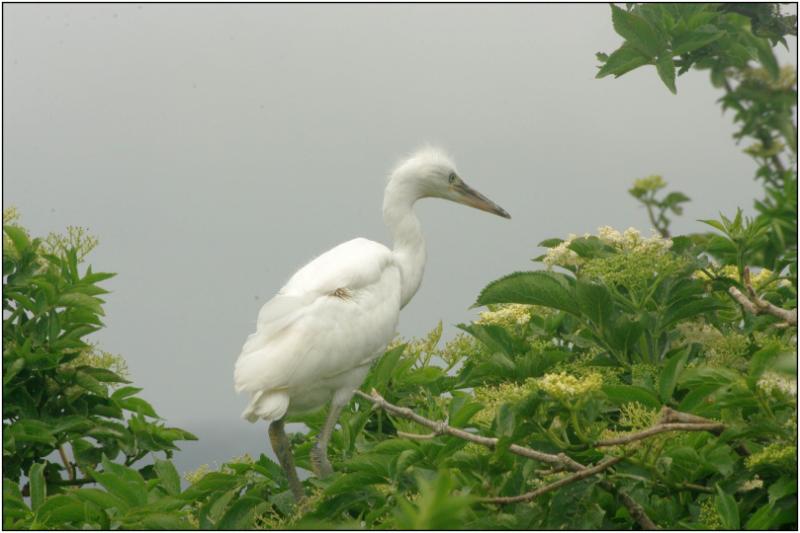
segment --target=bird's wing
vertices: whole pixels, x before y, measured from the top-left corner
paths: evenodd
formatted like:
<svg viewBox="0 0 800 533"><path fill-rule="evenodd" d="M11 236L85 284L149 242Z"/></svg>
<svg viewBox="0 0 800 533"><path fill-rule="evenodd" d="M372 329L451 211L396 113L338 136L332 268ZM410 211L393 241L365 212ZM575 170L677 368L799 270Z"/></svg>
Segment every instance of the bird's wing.
<svg viewBox="0 0 800 533"><path fill-rule="evenodd" d="M357 367L381 350L393 335L399 313L400 274L391 251L381 244L364 239L354 239L338 246L314 259L295 273L277 295L263 306L259 313L256 332L248 337L236 365L235 382L238 391L272 390L297 386Z"/></svg>

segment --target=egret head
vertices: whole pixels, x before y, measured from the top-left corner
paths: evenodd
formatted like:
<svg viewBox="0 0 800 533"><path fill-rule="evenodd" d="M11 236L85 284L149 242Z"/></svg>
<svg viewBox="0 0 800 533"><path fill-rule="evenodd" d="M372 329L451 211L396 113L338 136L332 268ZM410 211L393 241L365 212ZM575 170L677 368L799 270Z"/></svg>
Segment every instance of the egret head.
<svg viewBox="0 0 800 533"><path fill-rule="evenodd" d="M418 198L432 197L446 199L495 214L505 218L512 218L505 210L483 195L466 184L459 174L452 160L446 153L439 149L431 147L426 147L414 153L398 165L392 173L390 179L390 187L394 187L404 190Z"/></svg>

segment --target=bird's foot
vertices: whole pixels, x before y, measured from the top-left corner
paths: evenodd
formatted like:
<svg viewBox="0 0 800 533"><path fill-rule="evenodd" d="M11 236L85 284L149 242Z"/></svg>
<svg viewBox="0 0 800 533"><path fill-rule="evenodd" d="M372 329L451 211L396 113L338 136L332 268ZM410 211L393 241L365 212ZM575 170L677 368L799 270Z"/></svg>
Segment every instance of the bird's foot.
<svg viewBox="0 0 800 533"><path fill-rule="evenodd" d="M333 473L333 468L327 457L326 450L322 450L316 443L310 452L310 458L315 475L321 479L328 477Z"/></svg>

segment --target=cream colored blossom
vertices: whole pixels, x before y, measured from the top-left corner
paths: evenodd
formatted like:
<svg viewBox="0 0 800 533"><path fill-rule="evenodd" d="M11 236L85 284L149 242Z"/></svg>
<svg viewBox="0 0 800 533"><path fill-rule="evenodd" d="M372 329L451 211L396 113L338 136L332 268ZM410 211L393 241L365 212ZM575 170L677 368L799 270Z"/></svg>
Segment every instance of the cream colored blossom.
<svg viewBox="0 0 800 533"><path fill-rule="evenodd" d="M579 265L581 261L580 256L575 252L569 248L571 240L565 240L556 246L548 250L543 260L546 265L550 267L555 266L572 266Z"/></svg>
<svg viewBox="0 0 800 533"><path fill-rule="evenodd" d="M502 383L496 386L478 387L474 388L474 395L477 400L484 405L483 409L475 415L474 420L479 423L491 423L495 416L497 411L502 404L509 403L516 403L528 396L535 388L533 379L529 379L522 383L508 382Z"/></svg>
<svg viewBox="0 0 800 533"><path fill-rule="evenodd" d="M753 479L747 480L740 485L738 489L739 492L747 492L756 489L763 488L764 484L763 480L756 476Z"/></svg>
<svg viewBox="0 0 800 533"><path fill-rule="evenodd" d="M537 387L553 397L563 401L572 401L585 397L591 393L600 390L603 382L602 377L599 373L591 373L579 378L564 372L547 374L535 381Z"/></svg>
<svg viewBox="0 0 800 533"><path fill-rule="evenodd" d="M780 443L774 443L751 455L745 459L745 464L747 468L752 470L760 467L769 466L780 468L796 468L796 463L797 447L794 445L788 445Z"/></svg>
<svg viewBox="0 0 800 533"><path fill-rule="evenodd" d="M769 395L776 390L793 397L797 395L797 381L795 378L774 372L768 371L763 374L757 383L757 387Z"/></svg>
<svg viewBox="0 0 800 533"><path fill-rule="evenodd" d="M488 311L480 313L480 317L476 322L479 324L492 324L506 326L515 324L520 325L527 324L530 320L531 316L532 306L523 304L501 304Z"/></svg>

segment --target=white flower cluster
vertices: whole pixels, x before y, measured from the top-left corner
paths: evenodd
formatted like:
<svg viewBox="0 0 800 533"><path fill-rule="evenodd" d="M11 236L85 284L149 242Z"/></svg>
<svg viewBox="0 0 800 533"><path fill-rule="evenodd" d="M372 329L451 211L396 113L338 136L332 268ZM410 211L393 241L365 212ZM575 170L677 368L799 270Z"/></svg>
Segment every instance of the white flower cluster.
<svg viewBox="0 0 800 533"><path fill-rule="evenodd" d="M584 397L593 392L601 389L603 381L602 376L598 373L592 373L580 378L576 377L565 372L559 373L549 373L538 379L536 383L539 388L554 397L563 400L569 400Z"/></svg>
<svg viewBox="0 0 800 533"><path fill-rule="evenodd" d="M769 394L776 390L780 391L790 396L796 396L797 392L797 380L790 377L779 374L775 372L765 372L757 382L757 387L766 393Z"/></svg>
<svg viewBox="0 0 800 533"><path fill-rule="evenodd" d="M580 262L580 256L568 247L575 238L578 236L574 234L569 234L567 238L556 246L549 249L543 261L547 266L551 267L555 265L564 266L577 266Z"/></svg>
<svg viewBox="0 0 800 533"><path fill-rule="evenodd" d="M672 244L671 239L662 238L654 229L652 237L644 238L636 228L630 227L621 233L617 230L610 226L603 226L598 229L598 237L606 244L613 246L621 251L637 252L655 250L667 250L671 248Z"/></svg>
<svg viewBox="0 0 800 533"><path fill-rule="evenodd" d="M663 238L654 230L652 236L648 238L643 237L637 228L630 227L623 232L617 230L610 226L600 226L597 231L597 237L604 243L615 248L621 252L662 252L671 248L672 240ZM573 240L579 237L574 234L569 234L566 239L557 245L548 249L543 261L549 267L556 265L564 267L573 266L579 266L583 260L578 254L569 248ZM586 233L582 238L590 238L590 234Z"/></svg>
<svg viewBox="0 0 800 533"><path fill-rule="evenodd" d="M527 324L531 318L531 314L532 306L523 304L502 304L491 310L480 313L480 317L477 321L478 324L485 324L508 325L516 324L521 325Z"/></svg>

